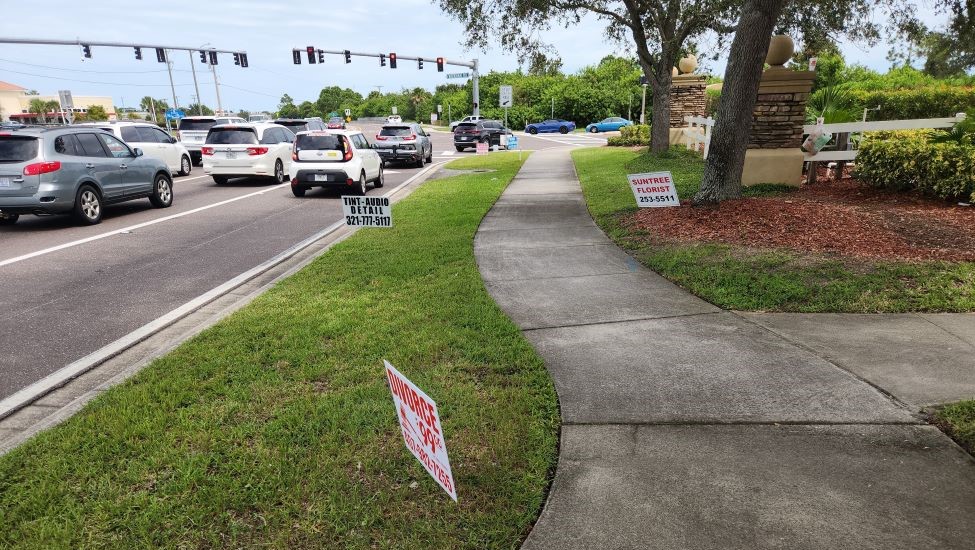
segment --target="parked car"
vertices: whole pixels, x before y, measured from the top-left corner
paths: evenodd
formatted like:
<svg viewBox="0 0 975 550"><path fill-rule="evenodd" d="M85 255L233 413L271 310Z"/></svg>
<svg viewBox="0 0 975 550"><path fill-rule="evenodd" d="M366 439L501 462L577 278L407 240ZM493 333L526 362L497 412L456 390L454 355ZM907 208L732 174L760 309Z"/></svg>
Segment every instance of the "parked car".
<svg viewBox="0 0 975 550"><path fill-rule="evenodd" d="M526 127L525 131L530 134L535 134L549 132L558 132L564 134L574 130L576 126L574 122L557 119L549 119L541 122L528 124Z"/></svg>
<svg viewBox="0 0 975 550"><path fill-rule="evenodd" d="M159 159L165 162L171 173L176 173L181 176L190 175L192 167L191 156L187 149L174 138L154 124L148 123L121 121L109 121L111 122L83 123L77 126L95 127L109 132L126 142L130 147L143 149L145 156Z"/></svg>
<svg viewBox="0 0 975 550"><path fill-rule="evenodd" d="M633 125L633 122L620 117L610 117L598 122L592 123L586 126L586 132L595 133L609 131L618 131L620 128Z"/></svg>
<svg viewBox="0 0 975 550"><path fill-rule="evenodd" d="M217 185L225 184L230 178L254 176L270 178L277 184L285 183L292 159L292 145L296 139L294 133L286 127L271 123L245 123L213 126L208 133L205 144L202 148L204 173L211 175Z"/></svg>
<svg viewBox="0 0 975 550"><path fill-rule="evenodd" d="M513 134L510 130L504 127L503 123L499 121L489 120L482 120L478 122L461 123L455 128L453 139L455 147L457 151L462 151L467 148L476 147L477 143L486 143L490 146L495 145L501 146L502 136L507 136Z"/></svg>
<svg viewBox="0 0 975 550"><path fill-rule="evenodd" d="M0 225L12 225L23 215L72 214L83 224L98 224L102 218L104 206L125 201L148 198L153 206L161 208L169 207L173 200L172 176L164 161L143 155L141 148L133 149L111 134L98 129L73 127L41 128L34 127L0 132Z"/></svg>
<svg viewBox="0 0 975 550"><path fill-rule="evenodd" d="M238 117L216 116L189 116L180 120L177 130L177 140L189 151L193 164L200 164L202 161L201 148L205 141L208 132L211 127L217 124L232 124L245 122L242 118Z"/></svg>
<svg viewBox="0 0 975 550"><path fill-rule="evenodd" d="M294 133L297 133L302 131L321 130L325 130L325 124L319 119L305 119L279 118L272 122L286 127Z"/></svg>
<svg viewBox="0 0 975 550"><path fill-rule="evenodd" d="M399 115L391 115L387 117L387 123L390 124L398 124L403 122L401 116Z"/></svg>
<svg viewBox="0 0 975 550"><path fill-rule="evenodd" d="M413 162L417 167L422 167L425 162L432 163L433 151L432 141L419 124L412 123L404 124L388 124L383 126L376 138L374 147L384 162L401 161Z"/></svg>
<svg viewBox="0 0 975 550"><path fill-rule="evenodd" d="M458 125L465 123L475 123L485 119L487 117L479 116L467 116L460 120L451 122L449 126L452 132L454 131Z"/></svg>
<svg viewBox="0 0 975 550"><path fill-rule="evenodd" d="M346 129L346 123L344 119L340 117L333 117L329 119L327 125L327 129Z"/></svg>
<svg viewBox="0 0 975 550"><path fill-rule="evenodd" d="M267 122L272 120L271 116L267 114L249 114L247 121L252 123L257 122Z"/></svg>
<svg viewBox="0 0 975 550"><path fill-rule="evenodd" d="M25 127L25 125L21 123L13 121L0 121L0 130L7 129L17 129Z"/></svg>
<svg viewBox="0 0 975 550"><path fill-rule="evenodd" d="M327 187L349 189L353 194L364 195L369 181L377 188L384 186L383 161L361 132L356 130L304 131L296 135L292 156L292 161L289 171L292 192L297 197L303 197L307 190L314 187Z"/></svg>

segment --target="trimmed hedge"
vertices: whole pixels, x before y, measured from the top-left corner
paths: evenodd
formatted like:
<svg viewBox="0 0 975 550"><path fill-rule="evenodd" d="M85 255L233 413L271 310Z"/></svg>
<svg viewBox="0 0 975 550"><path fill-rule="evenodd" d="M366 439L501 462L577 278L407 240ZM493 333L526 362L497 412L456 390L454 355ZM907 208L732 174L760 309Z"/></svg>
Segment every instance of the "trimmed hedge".
<svg viewBox="0 0 975 550"><path fill-rule="evenodd" d="M947 200L975 201L975 146L956 143L931 143L931 131L912 132L887 132L869 137L861 144L856 160L856 176L873 186L900 191L916 189L926 194Z"/></svg>
<svg viewBox="0 0 975 550"><path fill-rule="evenodd" d="M860 111L864 108L880 107L879 112L869 114L869 120L893 120L950 117L975 108L975 87L955 87L943 86L893 90L864 90L853 87L847 88L853 107Z"/></svg>
<svg viewBox="0 0 975 550"><path fill-rule="evenodd" d="M649 146L650 142L650 125L631 125L620 128L620 136L613 136L608 139L608 145L613 146L632 146L645 145Z"/></svg>

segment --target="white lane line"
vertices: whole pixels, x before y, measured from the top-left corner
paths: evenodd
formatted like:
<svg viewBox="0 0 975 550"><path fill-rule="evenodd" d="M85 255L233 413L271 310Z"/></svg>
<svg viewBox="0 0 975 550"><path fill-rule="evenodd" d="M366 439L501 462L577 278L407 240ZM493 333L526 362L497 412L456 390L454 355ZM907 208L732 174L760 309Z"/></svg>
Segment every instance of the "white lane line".
<svg viewBox="0 0 975 550"><path fill-rule="evenodd" d="M455 153L455 151L446 150L441 153L441 156L450 157L448 156L453 156Z"/></svg>
<svg viewBox="0 0 975 550"><path fill-rule="evenodd" d="M5 260L0 261L0 268L9 265L54 252L77 246L120 234L128 232L197 213L245 199L267 193L290 185L288 182L256 192L229 199L183 212L122 228L112 231L73 241Z"/></svg>
<svg viewBox="0 0 975 550"><path fill-rule="evenodd" d="M283 262L320 239L345 226L346 222L343 218L308 238L296 244L274 257L207 292L92 353L67 365L0 401L0 420L50 392L147 338L247 281ZM439 163L430 166L387 192L380 196L388 198L426 174L440 167ZM282 186L276 186L261 192L269 191Z"/></svg>

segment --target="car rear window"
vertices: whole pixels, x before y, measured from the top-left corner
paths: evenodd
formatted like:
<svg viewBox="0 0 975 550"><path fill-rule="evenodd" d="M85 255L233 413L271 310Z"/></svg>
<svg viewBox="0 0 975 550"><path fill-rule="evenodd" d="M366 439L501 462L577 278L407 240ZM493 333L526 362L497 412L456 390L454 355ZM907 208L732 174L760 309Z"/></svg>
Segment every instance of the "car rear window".
<svg viewBox="0 0 975 550"><path fill-rule="evenodd" d="M278 122L276 123L288 128L296 133L307 129L308 123L303 121L293 121L289 122Z"/></svg>
<svg viewBox="0 0 975 550"><path fill-rule="evenodd" d="M386 126L381 129L380 134L381 136L404 137L412 135L413 132L411 128L406 126Z"/></svg>
<svg viewBox="0 0 975 550"><path fill-rule="evenodd" d="M216 128L210 130L207 136L206 143L209 144L257 144L258 140L256 130L248 128Z"/></svg>
<svg viewBox="0 0 975 550"><path fill-rule="evenodd" d="M38 139L34 137L16 136L0 136L0 162L7 163L22 162L34 159L37 156L39 144Z"/></svg>
<svg viewBox="0 0 975 550"><path fill-rule="evenodd" d="M181 131L207 131L216 123L216 119L181 119L178 129Z"/></svg>
<svg viewBox="0 0 975 550"><path fill-rule="evenodd" d="M302 134L297 137L296 150L343 150L342 140L340 136L325 134Z"/></svg>
<svg viewBox="0 0 975 550"><path fill-rule="evenodd" d="M472 129L476 129L477 125L474 123L462 123L457 125L456 130L457 131L468 131Z"/></svg>

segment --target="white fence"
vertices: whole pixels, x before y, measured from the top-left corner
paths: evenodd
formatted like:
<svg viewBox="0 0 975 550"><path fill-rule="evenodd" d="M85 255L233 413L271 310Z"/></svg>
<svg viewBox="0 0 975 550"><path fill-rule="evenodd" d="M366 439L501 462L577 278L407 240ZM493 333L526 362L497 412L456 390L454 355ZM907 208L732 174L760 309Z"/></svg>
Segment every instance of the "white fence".
<svg viewBox="0 0 975 550"><path fill-rule="evenodd" d="M857 150L850 147L854 144L848 138L850 134L871 131L886 131L924 129L940 129L949 128L966 117L964 113L960 113L954 117L943 118L858 122L827 124L823 125L824 130L833 134L833 142L840 144L850 144L833 151L821 151L815 154L805 153L805 160L811 162L851 161L856 159ZM808 135L815 129L817 125L805 125L803 128L804 134Z"/></svg>
<svg viewBox="0 0 975 550"><path fill-rule="evenodd" d="M710 117L706 117L685 116L685 121L689 124L684 130L683 140L688 149L699 151L703 143L703 154L704 158L708 157L710 142L715 119Z"/></svg>

